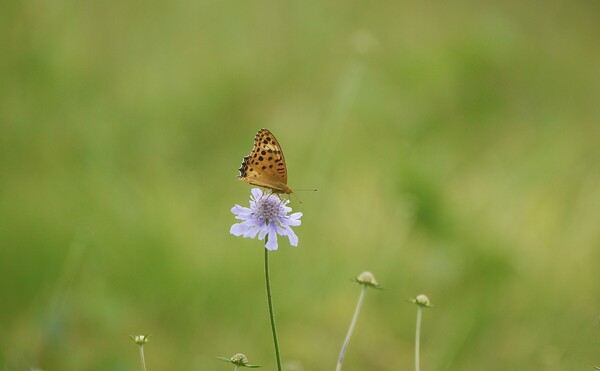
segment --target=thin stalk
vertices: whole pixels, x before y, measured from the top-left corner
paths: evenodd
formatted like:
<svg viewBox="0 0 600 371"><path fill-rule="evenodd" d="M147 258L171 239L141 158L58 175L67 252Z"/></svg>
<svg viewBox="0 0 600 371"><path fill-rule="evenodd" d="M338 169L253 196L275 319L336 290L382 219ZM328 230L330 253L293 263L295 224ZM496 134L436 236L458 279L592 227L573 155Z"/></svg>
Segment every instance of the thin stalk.
<svg viewBox="0 0 600 371"><path fill-rule="evenodd" d="M277 370L282 371L278 339L277 334L275 321L272 300L270 281L269 268L269 263L268 256L269 250L265 249L265 270L266 288L268 301L269 313L273 338L276 357L277 365Z"/></svg>
<svg viewBox="0 0 600 371"><path fill-rule="evenodd" d="M239 366L236 365L234 371L238 371L239 370Z"/></svg>
<svg viewBox="0 0 600 371"><path fill-rule="evenodd" d="M362 289L352 320L345 339L343 344L341 350L338 360L336 371L340 371L347 347L349 343L352 334L360 312L367 288L366 285L363 285Z"/></svg>
<svg viewBox="0 0 600 371"><path fill-rule="evenodd" d="M416 330L415 351L415 370L418 371L420 370L420 332L421 326L422 310L422 306L418 305L417 319L416 324Z"/></svg>
<svg viewBox="0 0 600 371"><path fill-rule="evenodd" d="M143 345L141 345L139 346L140 352L140 357L142 368L143 371L146 371L145 358L144 356Z"/></svg>

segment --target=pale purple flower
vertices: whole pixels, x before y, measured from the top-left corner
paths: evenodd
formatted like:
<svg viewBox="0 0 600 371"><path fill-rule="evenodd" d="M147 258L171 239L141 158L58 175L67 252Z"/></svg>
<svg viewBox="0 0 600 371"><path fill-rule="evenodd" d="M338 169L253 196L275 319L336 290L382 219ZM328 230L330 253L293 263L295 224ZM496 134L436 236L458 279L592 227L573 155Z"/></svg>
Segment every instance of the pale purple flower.
<svg viewBox="0 0 600 371"><path fill-rule="evenodd" d="M257 238L262 241L268 234L268 240L264 247L269 250L277 250L278 246L277 239L277 234L288 237L291 246L298 246L298 238L291 227L300 225L301 212L297 212L290 215L286 215L293 210L287 206L289 200L282 200L275 194L269 194L263 193L261 189L257 188L251 189L250 208L243 207L236 204L231 210L237 218L243 222L232 225L230 233L236 236L242 236L245 238Z"/></svg>

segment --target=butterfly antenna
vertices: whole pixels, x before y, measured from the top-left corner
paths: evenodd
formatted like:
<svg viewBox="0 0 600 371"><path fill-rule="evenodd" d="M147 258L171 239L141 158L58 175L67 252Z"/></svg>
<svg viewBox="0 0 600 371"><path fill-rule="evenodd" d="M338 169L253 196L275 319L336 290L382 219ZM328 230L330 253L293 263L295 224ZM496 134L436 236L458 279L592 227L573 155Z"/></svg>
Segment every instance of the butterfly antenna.
<svg viewBox="0 0 600 371"><path fill-rule="evenodd" d="M299 203L301 204L303 203L300 199L300 198L296 192L297 191L304 191L315 192L318 190L316 189L295 189L294 193L292 193L289 195L291 199L292 194L293 196L297 198Z"/></svg>
<svg viewBox="0 0 600 371"><path fill-rule="evenodd" d="M302 204L303 203L300 199L296 193L292 193L288 195L291 202L291 200L292 196L296 198L297 198L299 204Z"/></svg>

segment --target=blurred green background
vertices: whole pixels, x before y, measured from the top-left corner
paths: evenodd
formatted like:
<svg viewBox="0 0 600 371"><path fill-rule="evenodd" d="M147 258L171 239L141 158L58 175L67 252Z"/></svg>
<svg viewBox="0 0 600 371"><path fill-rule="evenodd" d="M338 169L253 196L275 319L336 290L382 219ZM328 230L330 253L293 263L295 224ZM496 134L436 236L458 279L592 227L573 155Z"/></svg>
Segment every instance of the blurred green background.
<svg viewBox="0 0 600 371"><path fill-rule="evenodd" d="M349 280L364 270L371 270L386 290L369 292L345 361L345 370L412 370L416 308L405 299L425 292L437 307L423 313L422 370L586 370L600 364L600 127L600 3L596 1L379 1L67 1L3 1L0 10L0 368L4 370L139 370L138 352L128 335L153 334L145 349L149 370L231 370L213 357L242 352L266 370L275 370L265 298L261 242L230 236L233 204L247 205L250 186L235 179L242 157L250 152L254 135L263 126L276 134L285 152L291 188L319 188L317 193L299 192L291 197L293 209L304 212L298 249L283 241L271 258L274 300L286 371L333 370L360 289Z"/></svg>

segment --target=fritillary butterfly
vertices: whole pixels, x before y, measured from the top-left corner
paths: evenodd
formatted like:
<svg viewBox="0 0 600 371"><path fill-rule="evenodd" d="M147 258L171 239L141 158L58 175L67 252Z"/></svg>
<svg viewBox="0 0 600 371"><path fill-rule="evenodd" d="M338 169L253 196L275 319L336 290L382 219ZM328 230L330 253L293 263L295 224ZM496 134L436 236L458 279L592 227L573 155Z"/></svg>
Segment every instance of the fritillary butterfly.
<svg viewBox="0 0 600 371"><path fill-rule="evenodd" d="M238 178L250 184L270 189L275 193L284 194L290 194L294 191L287 186L287 171L284 156L281 148L277 140L269 130L265 129L261 129L256 135L254 141L254 146L250 155L244 157L241 167L239 169L240 173Z"/></svg>

